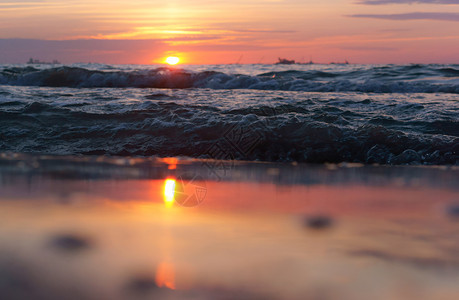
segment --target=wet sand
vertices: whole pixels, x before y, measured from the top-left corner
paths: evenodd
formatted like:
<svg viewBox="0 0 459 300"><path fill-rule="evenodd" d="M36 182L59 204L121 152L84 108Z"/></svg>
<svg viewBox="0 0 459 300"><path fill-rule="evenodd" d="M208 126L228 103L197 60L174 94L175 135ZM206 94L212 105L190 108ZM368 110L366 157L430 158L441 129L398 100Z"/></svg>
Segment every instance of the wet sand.
<svg viewBox="0 0 459 300"><path fill-rule="evenodd" d="M0 299L451 299L456 299L459 292L459 220L458 168L454 167L392 167L349 165L303 165L161 159L70 158L6 155L0 156Z"/></svg>

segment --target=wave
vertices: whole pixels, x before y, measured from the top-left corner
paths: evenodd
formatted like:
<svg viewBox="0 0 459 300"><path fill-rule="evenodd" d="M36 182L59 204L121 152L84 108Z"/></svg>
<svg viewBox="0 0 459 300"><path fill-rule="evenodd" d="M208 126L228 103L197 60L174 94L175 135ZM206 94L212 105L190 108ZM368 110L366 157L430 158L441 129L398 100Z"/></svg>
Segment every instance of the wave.
<svg viewBox="0 0 459 300"><path fill-rule="evenodd" d="M77 107L69 107L33 102L15 110L0 111L0 150L5 152L101 155L126 156L182 156L230 160L292 161L314 163L332 163L347 162L393 164L459 164L459 123L457 119L424 121L414 120L401 121L394 118L372 117L365 125L351 124L350 118L361 119L356 113L334 107L326 106L319 110L309 110L298 105L257 106L227 109L171 102L145 101L138 109L98 113L81 110ZM155 94L152 96L162 98L167 95ZM419 106L406 109L419 110ZM406 132L403 127L410 127Z"/></svg>
<svg viewBox="0 0 459 300"><path fill-rule="evenodd" d="M372 67L322 70L294 70L263 72L256 75L232 74L213 71L198 71L194 72L175 68L159 68L148 70L126 71L107 71L65 66L56 68L42 69L27 67L3 68L0 72L0 84L9 85L32 86L85 88L103 87L120 88L134 87L139 88L176 88L247 89L270 90L322 92L351 92L386 93L459 93L459 68L455 65L444 66L432 65L413 65L407 66L389 65Z"/></svg>

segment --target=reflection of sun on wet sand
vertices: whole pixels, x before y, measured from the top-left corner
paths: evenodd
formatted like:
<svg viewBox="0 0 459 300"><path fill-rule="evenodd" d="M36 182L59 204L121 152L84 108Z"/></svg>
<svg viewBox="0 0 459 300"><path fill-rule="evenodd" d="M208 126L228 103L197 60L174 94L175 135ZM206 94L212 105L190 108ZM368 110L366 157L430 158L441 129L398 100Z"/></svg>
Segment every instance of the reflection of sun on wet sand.
<svg viewBox="0 0 459 300"><path fill-rule="evenodd" d="M175 288L174 270L172 264L165 262L163 262L158 265L158 267L156 271L156 279L155 281L157 286L161 288L161 287L165 287L174 290Z"/></svg>
<svg viewBox="0 0 459 300"><path fill-rule="evenodd" d="M60 180L46 173L32 175L1 168L0 199L0 292L3 299L128 299L141 297L167 299L300 299L316 298L337 299L454 299L459 291L458 227L457 188L453 185L456 170L428 168L404 169L394 176L394 169L377 168L313 167L275 165L253 164L235 165L234 176L219 182L204 177L207 191L204 200L197 206L167 205L167 197L174 196L176 182L168 180L171 171L165 163L150 165L147 178L113 179L108 177L88 180L92 175L81 171L81 178ZM141 174L144 167L118 167L104 163L105 168L113 168L111 174ZM206 169L199 163L182 165L178 162L175 174L188 174L192 170L199 174ZM183 176L185 185L193 176Z"/></svg>

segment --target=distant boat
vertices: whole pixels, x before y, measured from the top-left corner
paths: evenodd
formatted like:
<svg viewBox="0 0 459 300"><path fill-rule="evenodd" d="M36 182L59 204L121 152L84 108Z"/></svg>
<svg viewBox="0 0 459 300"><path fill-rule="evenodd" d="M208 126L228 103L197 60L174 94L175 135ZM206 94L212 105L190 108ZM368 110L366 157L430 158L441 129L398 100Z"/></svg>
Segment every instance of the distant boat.
<svg viewBox="0 0 459 300"><path fill-rule="evenodd" d="M315 64L312 60L312 59L308 62L303 63L297 62L294 60L290 60L283 58L278 58L278 62L274 63L277 64L290 65L294 64L303 65L310 65Z"/></svg>
<svg viewBox="0 0 459 300"><path fill-rule="evenodd" d="M27 64L54 64L52 65L56 64L60 64L61 63L57 60L53 60L52 62L39 61L41 60L30 58L27 62Z"/></svg>
<svg viewBox="0 0 459 300"><path fill-rule="evenodd" d="M278 62L274 64L283 64L287 65L296 64L295 60L290 60L283 58L278 58Z"/></svg>
<svg viewBox="0 0 459 300"><path fill-rule="evenodd" d="M343 62L331 62L328 64L337 65L347 65L350 63L346 60Z"/></svg>

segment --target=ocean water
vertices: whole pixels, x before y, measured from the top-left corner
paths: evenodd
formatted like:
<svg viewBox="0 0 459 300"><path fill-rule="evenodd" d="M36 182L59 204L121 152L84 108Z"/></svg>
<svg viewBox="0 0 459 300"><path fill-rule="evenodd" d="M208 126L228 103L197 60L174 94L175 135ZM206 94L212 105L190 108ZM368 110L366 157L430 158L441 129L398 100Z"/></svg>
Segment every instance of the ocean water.
<svg viewBox="0 0 459 300"><path fill-rule="evenodd" d="M333 163L348 162L398 165L402 164L455 165L459 164L459 65L201 65L170 67L143 65L74 64L70 65L0 65L0 152L11 152L60 155L160 156L178 156L232 160L251 160L285 162Z"/></svg>
<svg viewBox="0 0 459 300"><path fill-rule="evenodd" d="M153 66L70 65L2 65L0 71L0 299L333 299L446 299L456 300L459 293L459 188L458 183L459 117L459 65L292 65L238 65L161 67Z"/></svg>

